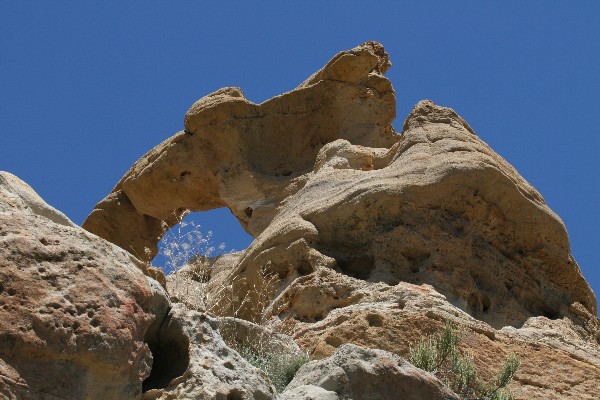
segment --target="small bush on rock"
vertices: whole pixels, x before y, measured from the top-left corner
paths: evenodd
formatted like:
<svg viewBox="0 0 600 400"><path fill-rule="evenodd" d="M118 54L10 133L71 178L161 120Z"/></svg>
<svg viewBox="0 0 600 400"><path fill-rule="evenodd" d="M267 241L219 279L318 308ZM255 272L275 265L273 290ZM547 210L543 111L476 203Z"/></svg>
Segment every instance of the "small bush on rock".
<svg viewBox="0 0 600 400"><path fill-rule="evenodd" d="M251 346L237 345L234 349L251 364L265 372L275 387L278 392L282 392L287 385L291 382L295 375L302 365L309 361L308 355L304 354L265 353L256 352Z"/></svg>
<svg viewBox="0 0 600 400"><path fill-rule="evenodd" d="M462 334L452 322L446 321L444 328L441 332L421 339L417 345L411 348L409 358L411 363L419 368L432 373L444 382L457 394L464 400L512 400L513 396L507 388L520 366L520 357L513 353L505 360L495 378L492 382L485 384L478 375L472 357L466 354L461 353L458 347Z"/></svg>

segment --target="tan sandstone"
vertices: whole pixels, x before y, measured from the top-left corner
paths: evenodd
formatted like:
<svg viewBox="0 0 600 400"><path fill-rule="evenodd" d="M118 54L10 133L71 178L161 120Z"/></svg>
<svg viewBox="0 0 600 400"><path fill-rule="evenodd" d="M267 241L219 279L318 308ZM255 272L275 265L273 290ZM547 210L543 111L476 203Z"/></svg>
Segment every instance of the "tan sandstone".
<svg viewBox="0 0 600 400"><path fill-rule="evenodd" d="M306 179L303 174L312 170L316 156L323 145L341 137L356 143L390 147L396 139L390 124L395 116L395 95L389 81L382 75L390 64L382 46L376 43L368 43L351 50L340 53L325 67L293 91L258 104L247 101L239 88L224 88L197 101L185 115L185 130L164 141L135 163L106 198L100 202L82 226L142 258L151 259L156 253L156 243L163 232L161 225L164 220L169 227L176 223L183 210L202 211L225 206L229 207L245 229L254 237L264 230L278 210L279 203L302 187Z"/></svg>
<svg viewBox="0 0 600 400"><path fill-rule="evenodd" d="M155 320L161 320L167 311L168 301L160 286L152 284L139 270L144 266L130 254L76 226L61 213L46 204L30 187L13 175L0 171L0 397L11 399L79 399L92 398L115 399L134 399L139 397L143 379L150 374L152 356L143 339Z"/></svg>
<svg viewBox="0 0 600 400"><path fill-rule="evenodd" d="M235 398L266 400L275 398L275 390L264 373L251 365L236 352L227 346L220 335L221 321L171 302L160 284L142 273L146 266L129 253L73 224L66 216L48 205L26 184L13 175L0 171L0 398L13 400L30 399L40 400L125 399L194 398L220 399ZM252 327L230 323L227 329L234 334L248 332Z"/></svg>
<svg viewBox="0 0 600 400"><path fill-rule="evenodd" d="M427 100L417 104L404 123L401 135L394 132L395 93L383 74L391 64L381 45L371 42L340 54L296 89L258 105L248 102L237 87L222 89L196 102L185 116L185 129L156 147L135 164L86 220L84 227L131 252L151 258L164 228L173 225L187 208L196 212L227 205L255 240L248 249L223 263L205 288L211 312L244 318L288 332L313 356L331 355L346 342L406 356L409 345L450 319L465 329L464 349L471 352L484 376L490 378L508 352L519 353L524 363L511 387L519 399L595 399L600 397L600 336L596 299L571 254L567 232L560 218L548 207L539 193L511 166L482 141L456 112ZM308 383L306 390L320 391Z"/></svg>

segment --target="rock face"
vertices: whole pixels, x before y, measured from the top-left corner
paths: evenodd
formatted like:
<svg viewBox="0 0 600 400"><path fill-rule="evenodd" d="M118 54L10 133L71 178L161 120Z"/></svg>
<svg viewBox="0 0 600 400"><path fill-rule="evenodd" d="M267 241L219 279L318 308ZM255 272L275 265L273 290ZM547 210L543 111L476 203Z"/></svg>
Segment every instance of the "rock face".
<svg viewBox="0 0 600 400"><path fill-rule="evenodd" d="M30 187L9 173L0 172L0 397L12 399L82 399L86 398L131 399L139 397L142 381L150 372L153 358L144 340L147 329L167 311L168 302L160 287L151 285L130 254L74 225L64 215L47 205Z"/></svg>
<svg viewBox="0 0 600 400"><path fill-rule="evenodd" d="M462 327L464 337L461 347L463 351L471 353L483 378L488 381L494 377L504 359L513 351L521 356L522 366L510 387L518 399L596 399L600 394L600 349L595 338L587 330L598 332L598 324L584 328L568 318L551 320L545 317L531 317L521 328L507 327L497 330L454 306L431 286L426 284L416 285L403 282L394 285L366 282L331 271L322 271L299 279L287 289L292 295L278 298L273 306L275 316L271 316L267 323L292 335L312 356L318 358L331 355L346 342L370 348L382 349L407 357L411 346L423 336L440 330L447 319ZM322 318L311 319L312 313L320 313L327 310ZM314 308L308 306L311 295Z"/></svg>
<svg viewBox="0 0 600 400"><path fill-rule="evenodd" d="M372 150L370 158L362 155L369 149L339 140L324 146L317 157L314 170L301 190L289 197L267 229L255 240L232 273L243 286L265 280L263 274L277 274L280 279L273 290L278 293L300 276L324 267L366 282L382 282L392 286L400 282L425 283L433 286L457 307L497 328L508 325L521 326L530 316L544 316L554 319L573 314L569 310L573 304L580 304L592 314L596 314L596 300L569 251L568 237L561 221L545 204L540 195L519 176L516 171L473 134L467 124L451 110L426 101L418 104L406 121L404 131L398 143L386 152ZM358 163L357 159L373 160L374 167ZM311 315L315 320L325 315ZM355 157L346 156L354 150Z"/></svg>
<svg viewBox="0 0 600 400"><path fill-rule="evenodd" d="M365 400L396 399L413 400L427 399L432 400L459 400L458 396L452 392L440 381L432 375L415 367L395 354L380 350L366 349L350 344L346 344L337 349L333 356L323 360L314 361L304 365L279 398L289 400L297 400L310 398L312 393L314 399L342 399Z"/></svg>
<svg viewBox="0 0 600 400"><path fill-rule="evenodd" d="M381 44L368 43L335 56L327 65L294 90L257 105L246 100L238 88L224 88L196 102L184 117L186 130L163 142L133 165L113 190L88 217L83 227L133 253L151 259L164 229L173 225L186 209L197 211L228 206L255 240L247 250L223 261L208 282L203 282L203 306L212 312L247 319L288 332L314 356L329 356L347 342L404 355L419 337L440 327L447 318L465 329L465 349L470 350L484 377L490 378L508 352L520 353L524 364L511 387L519 399L600 399L600 331L595 297L571 255L568 237L562 221L545 203L540 194L475 134L466 122L452 110L425 100L417 104L406 120L400 135L392 128L396 97L389 81L383 75L390 64ZM324 394L313 381L292 389L294 396Z"/></svg>
<svg viewBox="0 0 600 400"><path fill-rule="evenodd" d="M156 338L148 344L151 348L162 347L164 351L152 351L156 358L161 358L161 364L164 368L153 368L153 373L144 383L143 400L166 399L246 399L267 400L275 398L275 390L264 373L251 365L236 352L224 343L219 333L219 321L200 313L192 311L181 305L175 305L162 325Z"/></svg>
<svg viewBox="0 0 600 400"><path fill-rule="evenodd" d="M0 172L0 399L139 399L142 394L144 399L172 398L174 392L180 398L207 398L272 399L275 391L265 375L224 344L219 332L219 321L177 305L172 307L165 291L159 283L143 275L145 265L126 251L76 226L60 212L47 205L28 185L9 173Z"/></svg>
<svg viewBox="0 0 600 400"><path fill-rule="evenodd" d="M248 101L239 88L224 88L197 101L185 115L185 129L159 145L135 163L107 197L99 203L84 223L83 227L135 254L138 258L152 259L157 251L156 244L163 233L163 220L169 228L176 223L183 210L202 211L225 206L230 208L245 229L254 237L262 232L277 212L282 200L299 190L306 181L305 173L312 170L316 156L323 145L341 137L354 143L389 148L397 139L391 127L395 114L395 95L389 81L382 75L391 65L382 46L376 43L368 43L351 50L340 53L322 69L293 91L259 104Z"/></svg>

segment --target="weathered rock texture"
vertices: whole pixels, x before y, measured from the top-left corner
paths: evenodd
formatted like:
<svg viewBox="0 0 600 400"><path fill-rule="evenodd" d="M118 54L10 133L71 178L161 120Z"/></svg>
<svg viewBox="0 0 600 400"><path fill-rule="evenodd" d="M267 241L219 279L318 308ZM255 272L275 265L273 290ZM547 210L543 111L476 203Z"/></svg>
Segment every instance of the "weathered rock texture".
<svg viewBox="0 0 600 400"><path fill-rule="evenodd" d="M263 373L252 366L224 343L219 333L219 321L177 305L172 307L165 291L159 283L143 275L145 265L126 251L76 226L64 215L46 204L28 185L9 173L0 172L0 399L139 399L142 394L144 399L173 398L240 399L270 399L274 397L274 389ZM233 326L229 330L237 335L244 331Z"/></svg>
<svg viewBox="0 0 600 400"><path fill-rule="evenodd" d="M0 172L0 397L12 399L77 399L92 398L115 399L134 399L140 395L142 381L150 372L153 357L144 341L146 332L152 323L166 313L168 302L159 286L152 286L139 269L144 267L128 253L74 225L64 215L47 205L30 187L9 173Z"/></svg>
<svg viewBox="0 0 600 400"><path fill-rule="evenodd" d="M262 232L276 213L282 201L302 187L306 180L306 173L312 170L316 155L324 144L343 138L355 143L379 147L390 147L396 139L391 123L395 116L395 94L389 81L382 75L391 65L381 44L369 43L352 50L340 53L322 69L293 91L258 104L247 101L239 88L224 88L197 101L185 115L185 129L151 150L130 169L115 187L112 193L99 203L84 223L83 227L135 254L141 258L152 259L157 251L156 244L163 233L163 220L169 228L176 223L183 210L202 211L225 206L230 208L245 229L254 236Z"/></svg>
<svg viewBox="0 0 600 400"><path fill-rule="evenodd" d="M240 399L268 400L275 398L275 390L264 373L251 365L236 352L225 344L219 333L220 321L203 314L186 309L183 305L176 304L171 310L169 315L161 327L155 340L149 343L151 348L162 347L163 351L153 351L156 357L160 357L163 368L153 368L152 375L144 383L143 400L166 399Z"/></svg>
<svg viewBox="0 0 600 400"><path fill-rule="evenodd" d="M162 227L172 226L185 209L198 211L227 205L255 240L246 251L227 260L205 288L211 311L261 322L291 333L313 355L329 355L346 342L407 355L408 345L449 318L465 328L466 345L487 378L510 350L520 353L524 362L513 386L518 398L557 398L594 399L600 397L599 328L596 299L571 255L567 232L559 217L549 209L540 195L505 160L491 150L454 111L425 100L417 104L405 122L400 136L391 127L396 100L390 82L382 75L391 63L380 44L368 43L340 54L296 89L256 106L244 98L238 88L222 89L196 102L185 116L186 130L163 142L138 161L91 214L83 226L133 253L153 256Z"/></svg>
<svg viewBox="0 0 600 400"><path fill-rule="evenodd" d="M333 271L321 271L298 280L288 288L291 297L277 299L273 308L283 306L268 322L274 327L291 334L312 356L317 358L333 354L343 343L353 343L361 346L386 350L407 357L411 346L423 336L440 330L447 319L462 327L464 336L461 349L473 355L478 369L487 381L493 378L503 361L513 351L521 356L522 365L511 388L518 399L596 399L600 394L600 349L595 339L580 325L567 318L551 320L545 317L532 317L520 328L507 327L497 330L452 305L431 286L424 284L418 285L402 282L392 286L382 283L365 282ZM316 313L321 313L327 311L315 319L310 318ZM308 307L309 301L315 302L316 308ZM599 332L597 326L588 330Z"/></svg>
<svg viewBox="0 0 600 400"><path fill-rule="evenodd" d="M303 366L282 394L280 399L297 400L309 398L311 392L319 395L314 399L342 399L365 400L398 399L409 400L459 400L458 396L451 391L439 380L431 374L417 368L405 360L392 353L380 350L366 349L350 344L346 344L337 349L333 356L323 360L313 361Z"/></svg>

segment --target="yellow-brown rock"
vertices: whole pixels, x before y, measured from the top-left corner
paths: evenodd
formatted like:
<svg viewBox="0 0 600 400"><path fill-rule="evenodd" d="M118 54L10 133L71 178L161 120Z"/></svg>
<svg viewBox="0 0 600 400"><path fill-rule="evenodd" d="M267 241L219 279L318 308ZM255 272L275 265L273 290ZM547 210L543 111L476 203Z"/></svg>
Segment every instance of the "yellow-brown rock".
<svg viewBox="0 0 600 400"><path fill-rule="evenodd" d="M133 253L154 255L162 227L173 225L186 209L198 211L227 205L255 240L248 249L225 262L204 287L208 310L259 322L290 334L314 356L331 355L346 342L407 356L409 345L442 325L449 318L465 330L464 348L472 353L484 377L490 378L509 352L519 353L524 363L511 387L519 399L600 399L600 334L596 299L572 256L565 226L534 188L474 133L467 123L452 110L425 100L417 104L406 120L400 135L390 126L395 112L395 93L383 74L391 64L381 45L368 43L334 57L327 65L294 90L257 105L246 100L238 88L224 88L196 102L185 117L186 130L165 141L139 160L88 218L83 226Z"/></svg>
<svg viewBox="0 0 600 400"><path fill-rule="evenodd" d="M229 207L245 229L254 237L262 232L277 212L281 202L302 187L319 151L324 144L342 138L354 143L382 147L390 147L397 140L390 123L395 118L395 95L389 80L382 75L390 64L381 44L370 42L351 50L340 53L320 71L294 90L259 104L248 101L239 88L224 88L201 99L190 108L185 117L185 129L156 147L135 163L107 197L99 203L82 226L146 260L152 259L157 251L156 244L163 233L162 222L169 228L176 223L184 210L202 211L225 206Z"/></svg>
<svg viewBox="0 0 600 400"><path fill-rule="evenodd" d="M144 266L130 254L75 225L61 213L46 204L29 186L13 175L0 171L0 399L136 399L141 395L143 381L150 373L153 357L145 341L146 335L165 316L169 304L164 291L139 271Z"/></svg>

